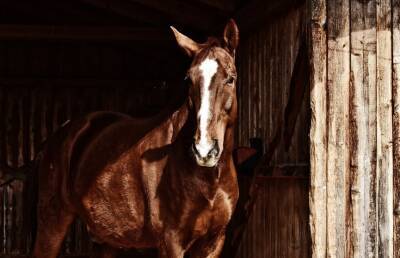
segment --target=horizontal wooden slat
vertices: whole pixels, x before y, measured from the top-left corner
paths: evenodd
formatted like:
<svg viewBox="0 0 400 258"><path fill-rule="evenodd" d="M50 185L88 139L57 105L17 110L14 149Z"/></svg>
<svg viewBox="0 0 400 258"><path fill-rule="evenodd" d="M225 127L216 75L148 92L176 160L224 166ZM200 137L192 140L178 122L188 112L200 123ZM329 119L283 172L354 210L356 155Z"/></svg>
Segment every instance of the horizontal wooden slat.
<svg viewBox="0 0 400 258"><path fill-rule="evenodd" d="M173 84L174 81L153 80L137 80L99 79L81 78L75 79L71 79L31 78L0 78L0 87L25 87L30 86L34 87L53 88L91 88L95 87L102 88L114 88L116 85L119 88L126 88L128 87L134 90L141 90L160 89L164 90L169 86L167 85Z"/></svg>
<svg viewBox="0 0 400 258"><path fill-rule="evenodd" d="M101 41L168 41L173 39L167 28L164 30L144 28L114 27L92 27L70 26L56 26L34 25L17 25L9 24L11 25L0 24L0 40L78 40Z"/></svg>

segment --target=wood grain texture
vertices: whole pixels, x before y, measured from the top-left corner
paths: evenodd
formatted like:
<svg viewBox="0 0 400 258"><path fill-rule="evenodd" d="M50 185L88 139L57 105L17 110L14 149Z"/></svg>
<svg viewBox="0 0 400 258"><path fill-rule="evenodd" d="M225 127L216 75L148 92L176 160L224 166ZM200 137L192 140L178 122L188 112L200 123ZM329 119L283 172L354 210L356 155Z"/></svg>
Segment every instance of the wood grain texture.
<svg viewBox="0 0 400 258"><path fill-rule="evenodd" d="M350 217L348 210L349 199L349 155L348 151L349 141L349 96L350 74L350 60L349 56L350 44L350 27L349 0L328 1L328 37L327 98L327 137L328 141L327 152L327 246L327 255L333 257L348 257L350 251L347 239L348 221Z"/></svg>
<svg viewBox="0 0 400 258"><path fill-rule="evenodd" d="M393 58L392 62L393 66L393 132L393 144L394 142L393 151L394 158L393 162L394 202L394 257L400 257L400 0L393 0L392 3L393 25L392 29L393 51Z"/></svg>
<svg viewBox="0 0 400 258"><path fill-rule="evenodd" d="M355 0L345 1L332 1L323 0L315 2L320 5L327 4L328 37L324 43L328 45L327 82L327 104L317 106L322 109L327 107L327 123L319 128L328 134L328 146L323 150L327 156L326 170L327 174L326 190L327 198L326 217L327 225L317 225L326 231L318 237L327 237L326 253L315 257L399 257L396 241L399 228L396 224L398 178L399 156L398 148L400 139L398 128L400 124L398 106L399 101L398 76L398 25L399 1L359 1ZM312 10L311 17L321 15L320 10ZM312 177L310 197L312 198L312 183L317 180ZM316 138L311 128L311 142ZM311 158L311 169L316 162ZM312 116L318 113L312 108ZM313 247L317 244L314 239ZM313 43L317 40L312 38Z"/></svg>
<svg viewBox="0 0 400 258"><path fill-rule="evenodd" d="M391 1L385 0L378 0L377 3L377 93L377 163L378 185L377 194L378 216L378 257L393 257L393 162L392 129L392 57L391 34Z"/></svg>
<svg viewBox="0 0 400 258"><path fill-rule="evenodd" d="M377 140L376 141L377 133L377 109L376 102L377 98L376 83L376 65L377 61L376 50L376 2L373 0L363 5L363 18L365 25L363 51L363 58L364 88L368 90L368 153L369 159L367 162L367 168L365 175L368 182L365 186L366 196L365 198L368 199L366 209L368 209L368 222L366 226L367 236L367 245L365 248L369 254L365 257L376 257L377 253L377 205L376 200L377 178L376 166Z"/></svg>
<svg viewBox="0 0 400 258"><path fill-rule="evenodd" d="M326 108L327 102L327 37L325 29L327 18L326 1L315 0L310 1L311 19L311 47L310 51L311 55L310 65L311 67L310 90L311 119L310 138L310 193L309 197L310 213L310 229L312 241L312 258L326 257L327 251L327 241L326 237L327 231L327 227L326 186L327 182L326 167L326 153L327 147L326 130L327 112Z"/></svg>
<svg viewBox="0 0 400 258"><path fill-rule="evenodd" d="M350 188L351 200L349 210L351 217L351 225L352 231L350 236L352 244L351 247L351 253L353 257L367 257L366 248L365 250L367 233L366 228L367 216L366 209L367 207L364 193L366 192L366 177L368 165L367 162L369 160L368 153L368 91L363 89L364 85L364 52L363 50L365 25L363 18L363 4L357 1L351 1L351 46L350 95L350 108L349 113L350 117L349 134L351 135L350 140Z"/></svg>

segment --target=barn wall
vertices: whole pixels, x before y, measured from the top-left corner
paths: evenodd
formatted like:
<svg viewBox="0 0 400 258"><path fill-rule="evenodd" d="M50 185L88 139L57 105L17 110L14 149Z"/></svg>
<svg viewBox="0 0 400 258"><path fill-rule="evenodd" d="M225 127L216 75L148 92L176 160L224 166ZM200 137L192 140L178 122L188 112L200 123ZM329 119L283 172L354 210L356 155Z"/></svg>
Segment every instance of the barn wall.
<svg viewBox="0 0 400 258"><path fill-rule="evenodd" d="M167 104L177 83L173 78L176 74L180 74L180 65L173 65L167 62L182 62L177 59L169 61L161 56L151 60L165 64L166 67L147 62L143 49L139 50L127 44L114 43L116 44L65 42L10 42L0 42L0 164L6 164L15 168L25 164L34 158L42 142L61 126L64 122L95 110L108 110L124 112L136 116L144 116L154 114ZM0 255L23 255L29 253L31 240L23 229L23 183L15 182L8 186L0 189ZM72 255L86 254L92 247L84 225L77 220L65 242L64 253ZM170 68L175 66L176 70Z"/></svg>
<svg viewBox="0 0 400 258"><path fill-rule="evenodd" d="M238 53L238 86L239 116L237 141L240 146L249 146L249 139L255 137L261 138L264 143L264 150L268 150L276 134L282 131L285 108L288 102L290 82L300 43L300 36L304 27L302 20L304 7L302 7L265 25L262 29L241 41ZM271 165L285 164L308 164L309 157L308 144L309 113L308 102L309 94L306 94L303 101L290 148L287 152L283 143L279 145L272 160Z"/></svg>
<svg viewBox="0 0 400 258"><path fill-rule="evenodd" d="M346 0L331 1L319 0L310 0L309 4L311 12L311 51L312 55L311 98L312 118L310 134L311 167L310 204L311 215L310 219L313 257L400 257L399 210L400 174L399 121L399 23L400 1L372 0L368 1Z"/></svg>
<svg viewBox="0 0 400 258"><path fill-rule="evenodd" d="M265 173L275 172L279 175L288 172L292 175L300 171L306 177L261 177L257 179L259 194L252 214L247 224L237 257L244 258L280 258L284 257L297 258L310 257L310 239L308 223L308 178L309 148L308 138L310 115L308 103L309 97L308 93L304 96L290 147L286 152L282 137L279 144ZM301 37L304 27L303 18L305 7L301 7L267 24L247 38L242 39L238 53L238 96L239 106L238 133L237 137L238 145L249 146L249 139L255 137L262 138L264 143L264 150L269 150L272 140L283 130L285 109L287 105L290 91L290 83L297 55L300 47ZM290 168L284 170L280 168Z"/></svg>
<svg viewBox="0 0 400 258"><path fill-rule="evenodd" d="M259 189L258 198L253 211L252 215L249 220L236 258L301 258L310 257L310 240L308 220L308 177L280 177L262 176L256 179Z"/></svg>

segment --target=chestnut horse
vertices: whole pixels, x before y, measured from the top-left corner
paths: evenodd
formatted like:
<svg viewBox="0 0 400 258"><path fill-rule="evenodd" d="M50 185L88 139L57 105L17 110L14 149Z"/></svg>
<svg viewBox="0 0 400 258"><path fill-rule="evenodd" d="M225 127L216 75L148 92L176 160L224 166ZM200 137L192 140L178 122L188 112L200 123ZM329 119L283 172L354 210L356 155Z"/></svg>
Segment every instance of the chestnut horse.
<svg viewBox="0 0 400 258"><path fill-rule="evenodd" d="M184 104L163 120L157 119L138 120L122 114L110 112L95 112L65 125L52 137L48 140L38 160L38 176L37 231L33 257L40 258L56 258L64 238L75 217L80 217L95 241L101 244L102 248L94 257L113 257L118 249L143 248L157 248L160 258L181 258L185 256L203 258L218 258L225 239L225 229L233 213L238 197L238 188L236 174L232 158L234 127L237 114L235 54L239 39L237 25L232 20L226 25L222 39L211 38L205 43L199 44L171 27L178 44L193 60L187 73L188 95Z"/></svg>

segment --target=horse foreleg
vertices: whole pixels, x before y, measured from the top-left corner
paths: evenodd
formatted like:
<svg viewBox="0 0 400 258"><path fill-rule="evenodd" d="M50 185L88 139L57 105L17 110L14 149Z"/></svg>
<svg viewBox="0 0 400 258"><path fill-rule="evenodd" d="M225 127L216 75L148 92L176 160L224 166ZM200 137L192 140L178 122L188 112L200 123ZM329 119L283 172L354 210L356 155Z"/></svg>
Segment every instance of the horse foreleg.
<svg viewBox="0 0 400 258"><path fill-rule="evenodd" d="M190 248L189 253L189 257L192 258L218 258L222 250L225 238L225 234L222 232L211 236L205 237L200 239L196 241L194 245Z"/></svg>
<svg viewBox="0 0 400 258"><path fill-rule="evenodd" d="M178 236L175 231L171 231L165 235L163 239L159 245L158 252L159 250L159 258L183 258L184 256L184 251L182 247L181 242Z"/></svg>
<svg viewBox="0 0 400 258"><path fill-rule="evenodd" d="M38 224L35 244L33 254L33 258L56 258L60 250L63 241L70 225L74 219L74 214L68 212L50 205L46 205L45 207L38 206Z"/></svg>

